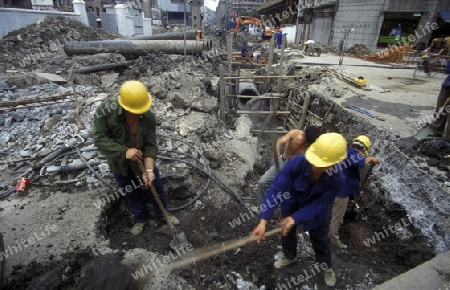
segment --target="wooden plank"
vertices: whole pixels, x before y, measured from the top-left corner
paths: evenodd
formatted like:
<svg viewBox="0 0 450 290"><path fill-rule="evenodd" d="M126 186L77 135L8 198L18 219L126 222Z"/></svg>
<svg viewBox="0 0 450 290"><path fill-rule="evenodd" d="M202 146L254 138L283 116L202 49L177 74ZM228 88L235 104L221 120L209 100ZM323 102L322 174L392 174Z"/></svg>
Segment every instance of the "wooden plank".
<svg viewBox="0 0 450 290"><path fill-rule="evenodd" d="M278 74L281 76L284 72L283 63L284 65L284 53L286 45L287 39L285 34L283 34L282 37L281 53L279 65L279 70ZM279 77L277 87L278 91L281 91L282 81L281 77L280 79Z"/></svg>
<svg viewBox="0 0 450 290"><path fill-rule="evenodd" d="M308 90L305 94L305 98L303 104L303 109L301 117L299 122L298 129L303 130L304 125L306 117L306 116L308 113L309 106L310 102L310 93Z"/></svg>
<svg viewBox="0 0 450 290"><path fill-rule="evenodd" d="M265 130L260 130L254 129L249 131L259 133L262 133L260 132L265 133L276 133L285 134L289 131L281 131Z"/></svg>
<svg viewBox="0 0 450 290"><path fill-rule="evenodd" d="M226 80L247 79L277 79L279 78L286 79L301 78L301 76L295 75L283 75L281 76L250 76L232 77L225 77Z"/></svg>
<svg viewBox="0 0 450 290"><path fill-rule="evenodd" d="M225 83L223 75L224 66L221 63L219 66L220 79L219 82L219 102L220 100L219 107L219 114L222 121L225 122L225 108L226 104L225 87Z"/></svg>
<svg viewBox="0 0 450 290"><path fill-rule="evenodd" d="M242 98L249 99L277 99L282 98L286 95L279 93L267 93L269 94L264 94L259 96L243 95L228 95L228 97Z"/></svg>
<svg viewBox="0 0 450 290"><path fill-rule="evenodd" d="M239 114L289 114L292 112L286 111L249 111L237 110L236 113Z"/></svg>

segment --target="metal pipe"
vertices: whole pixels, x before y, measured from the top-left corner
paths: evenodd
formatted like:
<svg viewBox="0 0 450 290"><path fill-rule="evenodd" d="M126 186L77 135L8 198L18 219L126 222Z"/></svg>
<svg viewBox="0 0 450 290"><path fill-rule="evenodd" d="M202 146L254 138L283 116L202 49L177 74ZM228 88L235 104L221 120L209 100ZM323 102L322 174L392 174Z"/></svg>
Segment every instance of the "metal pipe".
<svg viewBox="0 0 450 290"><path fill-rule="evenodd" d="M168 33L149 35L145 35L137 36L129 38L131 40L183 40L184 38L184 32L170 32L172 33ZM198 33L194 30L190 31L186 31L186 39L189 40L196 40L197 34Z"/></svg>
<svg viewBox="0 0 450 290"><path fill-rule="evenodd" d="M117 53L137 55L146 55L150 53L159 52L170 54L184 54L184 45L183 40L106 40L104 41L74 42L69 42L64 45L64 52L69 56L76 54L86 54L109 53ZM186 48L189 54L200 54L210 46L209 42L190 40L186 42Z"/></svg>
<svg viewBox="0 0 450 290"><path fill-rule="evenodd" d="M130 65L135 63L136 61L134 60L130 60L132 61L124 61L99 65L90 66L86 67L82 67L73 71L76 73L88 73L111 69L121 67Z"/></svg>

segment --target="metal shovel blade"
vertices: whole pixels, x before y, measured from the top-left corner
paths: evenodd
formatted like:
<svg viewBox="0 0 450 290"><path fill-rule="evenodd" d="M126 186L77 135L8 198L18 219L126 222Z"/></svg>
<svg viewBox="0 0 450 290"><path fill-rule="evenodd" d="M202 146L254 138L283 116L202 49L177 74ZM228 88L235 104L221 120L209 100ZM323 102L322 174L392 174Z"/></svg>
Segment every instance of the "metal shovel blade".
<svg viewBox="0 0 450 290"><path fill-rule="evenodd" d="M416 140L420 141L427 137L429 137L428 136L432 130L431 126L428 124L418 130L414 137Z"/></svg>
<svg viewBox="0 0 450 290"><path fill-rule="evenodd" d="M185 248L188 243L189 243L186 236L184 232L180 232L176 234L175 234L173 239L169 244L172 249L176 251L176 250L180 250L181 248Z"/></svg>

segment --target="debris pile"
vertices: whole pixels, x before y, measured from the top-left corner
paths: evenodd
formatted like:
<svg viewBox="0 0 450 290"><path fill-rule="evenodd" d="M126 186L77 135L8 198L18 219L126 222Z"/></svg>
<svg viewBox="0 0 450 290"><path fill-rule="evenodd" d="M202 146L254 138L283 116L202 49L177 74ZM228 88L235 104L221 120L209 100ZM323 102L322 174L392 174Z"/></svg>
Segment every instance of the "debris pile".
<svg viewBox="0 0 450 290"><path fill-rule="evenodd" d="M394 45L373 53L365 55L366 56L361 57L362 59L371 61L380 62L395 62L397 63L402 61L405 55L413 51L413 44L404 44L402 45Z"/></svg>
<svg viewBox="0 0 450 290"><path fill-rule="evenodd" d="M119 35L109 33L101 29L96 29L87 27L80 22L76 20L64 17L46 17L36 24L32 24L20 29L11 32L0 41L0 72L5 72L8 70L15 70L27 68L44 68L51 64L61 64L66 57L62 49L65 42L76 41L104 40L118 38Z"/></svg>
<svg viewBox="0 0 450 290"><path fill-rule="evenodd" d="M345 50L345 54L346 53L356 56L359 56L368 54L371 52L365 45L361 44L356 44L351 47Z"/></svg>

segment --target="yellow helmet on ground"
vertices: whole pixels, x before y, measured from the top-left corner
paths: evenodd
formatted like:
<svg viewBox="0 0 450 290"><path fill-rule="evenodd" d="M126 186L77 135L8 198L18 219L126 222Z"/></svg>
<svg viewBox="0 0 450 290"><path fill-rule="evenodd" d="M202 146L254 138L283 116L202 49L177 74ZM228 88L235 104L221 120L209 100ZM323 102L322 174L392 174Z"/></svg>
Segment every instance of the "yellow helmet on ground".
<svg viewBox="0 0 450 290"><path fill-rule="evenodd" d="M369 138L368 137L364 135L360 135L354 139L354 141L352 145L358 148L359 149L364 149L364 154L368 154L369 151L371 146L371 142ZM362 145L364 146L361 146Z"/></svg>
<svg viewBox="0 0 450 290"><path fill-rule="evenodd" d="M144 84L138 81L127 81L122 84L120 89L118 98L118 102L122 108L134 114L142 114L149 110L152 104L152 98Z"/></svg>
<svg viewBox="0 0 450 290"><path fill-rule="evenodd" d="M314 143L310 145L305 154L305 156L308 162L317 167L328 167L338 163L345 159L347 156L347 143L345 139L341 134L335 133L327 133L319 136Z"/></svg>

